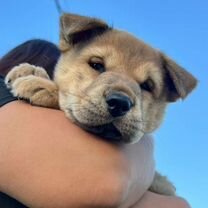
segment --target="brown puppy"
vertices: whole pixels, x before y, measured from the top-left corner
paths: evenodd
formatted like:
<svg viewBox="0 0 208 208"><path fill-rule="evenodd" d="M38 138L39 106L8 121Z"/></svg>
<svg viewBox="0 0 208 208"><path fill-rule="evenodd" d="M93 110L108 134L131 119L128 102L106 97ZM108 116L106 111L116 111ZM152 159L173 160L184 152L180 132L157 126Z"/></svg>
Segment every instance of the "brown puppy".
<svg viewBox="0 0 208 208"><path fill-rule="evenodd" d="M83 128L101 136L116 142L134 143L139 141L145 134L153 132L161 124L165 108L169 102L173 102L180 98L185 98L193 89L196 85L196 81L193 76L161 52L149 46L140 40L125 32L114 29L110 27L104 22L97 19L75 15L65 14L61 19L60 49L62 54L55 71L54 82L49 79L44 69L26 64L15 67L6 77L6 83L11 88L14 95L29 100L32 104L36 105L62 109L68 118ZM157 190L155 191L173 195L173 189L171 186L164 191ZM152 189L158 189L155 184ZM160 180L160 175L155 177Z"/></svg>

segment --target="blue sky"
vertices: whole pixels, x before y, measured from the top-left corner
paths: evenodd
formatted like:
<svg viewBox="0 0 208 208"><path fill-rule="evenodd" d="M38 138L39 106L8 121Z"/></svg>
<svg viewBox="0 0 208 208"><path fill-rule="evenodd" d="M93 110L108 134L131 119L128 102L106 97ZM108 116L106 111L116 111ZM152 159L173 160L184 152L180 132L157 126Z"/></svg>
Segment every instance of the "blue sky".
<svg viewBox="0 0 208 208"><path fill-rule="evenodd" d="M204 208L208 203L207 197L208 177L208 127L207 123L208 113L208 91L207 87L208 81L208 1L204 0L156 0L152 1L144 0L121 0L117 1L107 0L60 0L64 10L79 14L99 17L107 21L115 27L128 31L155 47L166 53L196 76L199 81L198 87L186 100L170 105L167 111L162 127L155 133L156 155L157 166L160 171L168 176L175 184L179 194L187 199L193 207L200 208ZM59 29L58 22L58 15L53 0L20 0L16 1L12 0L0 1L0 56L23 41L34 38L42 38L58 43L58 33Z"/></svg>

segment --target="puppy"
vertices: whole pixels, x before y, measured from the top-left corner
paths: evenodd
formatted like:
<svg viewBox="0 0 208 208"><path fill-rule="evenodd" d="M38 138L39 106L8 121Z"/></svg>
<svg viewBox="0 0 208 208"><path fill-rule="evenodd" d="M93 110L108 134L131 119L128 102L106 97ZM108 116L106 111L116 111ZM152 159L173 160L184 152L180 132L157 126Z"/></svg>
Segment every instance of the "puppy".
<svg viewBox="0 0 208 208"><path fill-rule="evenodd" d="M7 74L6 81L7 86L11 88L12 95L29 100L30 104L53 108L59 108L64 111L67 117L82 128L113 142L120 143L137 143L144 135L152 132L160 126L167 104L175 101L181 98L183 99L193 90L196 85L196 80L193 76L167 56L161 52L153 48L126 32L113 29L104 22L98 19L69 14L65 14L61 17L60 48L62 54L55 69L54 80L50 80L47 74L43 68L34 66L27 64L22 64L14 68ZM163 177L156 173L151 189L156 192L170 195L175 193L174 187Z"/></svg>

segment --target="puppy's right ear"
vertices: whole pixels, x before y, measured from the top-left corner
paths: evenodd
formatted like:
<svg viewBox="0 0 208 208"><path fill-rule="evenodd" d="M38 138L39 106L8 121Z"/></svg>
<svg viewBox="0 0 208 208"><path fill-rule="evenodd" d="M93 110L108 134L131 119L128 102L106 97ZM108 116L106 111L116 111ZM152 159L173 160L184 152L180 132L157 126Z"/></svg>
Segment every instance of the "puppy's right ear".
<svg viewBox="0 0 208 208"><path fill-rule="evenodd" d="M77 44L85 42L90 40L96 36L101 34L110 29L110 27L104 22L98 19L81 16L72 14L63 14L60 19L60 45L60 49L61 51L65 51Z"/></svg>
<svg viewBox="0 0 208 208"><path fill-rule="evenodd" d="M196 86L197 84L197 80L187 71L176 63L171 59L164 54L161 53L163 67L165 70L165 77L166 91L167 101L170 102L174 102L178 99L180 98L184 99Z"/></svg>

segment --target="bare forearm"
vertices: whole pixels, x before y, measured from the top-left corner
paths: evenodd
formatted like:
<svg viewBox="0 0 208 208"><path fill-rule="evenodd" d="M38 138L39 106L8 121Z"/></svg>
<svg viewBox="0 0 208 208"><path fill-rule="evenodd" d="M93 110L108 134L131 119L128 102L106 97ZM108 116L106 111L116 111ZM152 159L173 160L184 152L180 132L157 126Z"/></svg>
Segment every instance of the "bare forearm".
<svg viewBox="0 0 208 208"><path fill-rule="evenodd" d="M94 207L111 206L119 201L122 194L119 190L123 190L123 183L126 179L125 170L126 169L125 162L120 152L112 145L92 136L81 130L76 126L72 124L64 117L63 112L41 108L34 107L21 103L15 102L0 109L0 162L1 166L0 179L0 191L7 193L21 201L32 207L75 207Z"/></svg>
<svg viewBox="0 0 208 208"><path fill-rule="evenodd" d="M35 107L19 102L14 102L5 106L0 109L0 163L1 167L0 176L0 190L16 198L31 207L60 207L80 207L118 207L127 208L137 201L144 193L150 185L154 174L153 146L151 137L143 137L138 144L128 145L116 146L87 133L69 121L61 111Z"/></svg>

